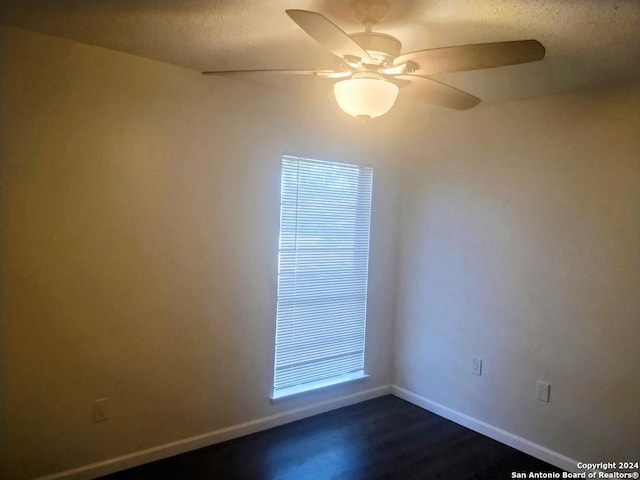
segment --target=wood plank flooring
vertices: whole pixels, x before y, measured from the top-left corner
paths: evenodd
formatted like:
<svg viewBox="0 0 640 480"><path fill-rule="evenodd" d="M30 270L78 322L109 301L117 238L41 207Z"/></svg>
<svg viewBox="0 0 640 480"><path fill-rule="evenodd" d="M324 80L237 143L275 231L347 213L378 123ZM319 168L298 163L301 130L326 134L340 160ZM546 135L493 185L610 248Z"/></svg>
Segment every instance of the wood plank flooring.
<svg viewBox="0 0 640 480"><path fill-rule="evenodd" d="M512 479L512 472L561 472L559 469L413 405L392 395L388 395L275 428L137 467L101 478L105 480L143 480L148 479L181 480L417 480L427 479L458 480L489 480Z"/></svg>

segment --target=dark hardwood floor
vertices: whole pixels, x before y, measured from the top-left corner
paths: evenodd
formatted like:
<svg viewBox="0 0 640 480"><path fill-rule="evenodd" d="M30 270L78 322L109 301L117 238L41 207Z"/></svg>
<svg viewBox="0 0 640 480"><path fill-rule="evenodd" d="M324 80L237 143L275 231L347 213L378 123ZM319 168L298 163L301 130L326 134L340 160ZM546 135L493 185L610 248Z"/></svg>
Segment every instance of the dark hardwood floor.
<svg viewBox="0 0 640 480"><path fill-rule="evenodd" d="M396 397L388 395L247 436L207 447L103 477L102 480L134 480L155 479L178 480L339 480L411 479L474 480L512 479L512 472L561 472L557 468L422 409Z"/></svg>

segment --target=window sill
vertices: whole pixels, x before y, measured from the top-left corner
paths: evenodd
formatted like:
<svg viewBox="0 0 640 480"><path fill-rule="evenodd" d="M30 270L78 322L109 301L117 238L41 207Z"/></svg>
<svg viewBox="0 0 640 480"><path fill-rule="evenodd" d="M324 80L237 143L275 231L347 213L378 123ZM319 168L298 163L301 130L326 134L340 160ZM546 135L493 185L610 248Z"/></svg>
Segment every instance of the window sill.
<svg viewBox="0 0 640 480"><path fill-rule="evenodd" d="M286 388L274 391L270 401L277 402L281 400L302 394L308 392L315 391L329 387L362 380L370 376L362 370L322 380Z"/></svg>

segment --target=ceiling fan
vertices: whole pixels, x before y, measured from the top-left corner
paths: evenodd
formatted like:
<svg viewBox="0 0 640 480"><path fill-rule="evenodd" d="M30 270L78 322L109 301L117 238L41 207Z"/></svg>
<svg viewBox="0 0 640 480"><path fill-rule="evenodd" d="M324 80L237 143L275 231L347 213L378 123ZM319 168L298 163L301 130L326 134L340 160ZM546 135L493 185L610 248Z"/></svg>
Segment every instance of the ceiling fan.
<svg viewBox="0 0 640 480"><path fill-rule="evenodd" d="M480 102L479 98L428 77L436 74L489 68L538 61L545 56L545 47L537 39L465 45L422 50L401 54L402 42L390 35L372 31L372 26L380 22L388 12L387 0L354 0L350 5L356 19L364 25L364 32L348 34L320 13L296 9L286 10L286 14L304 31L341 60L339 66L333 70L312 70L276 69L207 71L202 74L228 74L269 73L289 75L310 75L339 80L334 85L334 92L337 103L343 111L356 117L377 117L389 111L396 100L399 86L412 85L412 89L429 103L460 110L472 108Z"/></svg>

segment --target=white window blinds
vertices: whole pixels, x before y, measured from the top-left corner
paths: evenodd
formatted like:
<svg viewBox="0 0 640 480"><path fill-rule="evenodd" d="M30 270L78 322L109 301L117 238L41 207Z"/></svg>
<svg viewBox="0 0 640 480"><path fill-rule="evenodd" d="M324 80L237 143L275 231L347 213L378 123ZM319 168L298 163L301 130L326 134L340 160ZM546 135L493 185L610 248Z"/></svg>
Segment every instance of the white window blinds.
<svg viewBox="0 0 640 480"><path fill-rule="evenodd" d="M274 398L311 389L364 375L364 354L372 177L372 169L353 165L305 159L285 156L282 161L281 205L274 388Z"/></svg>

